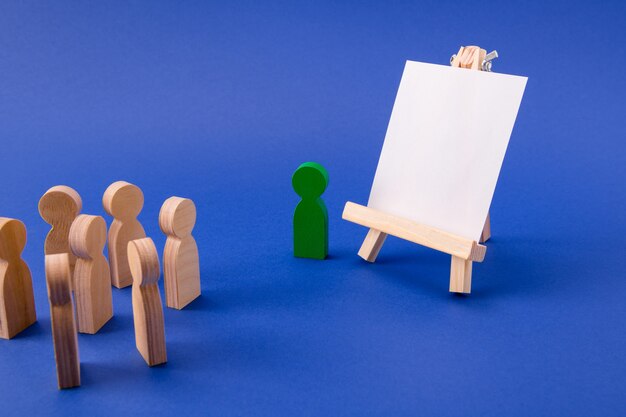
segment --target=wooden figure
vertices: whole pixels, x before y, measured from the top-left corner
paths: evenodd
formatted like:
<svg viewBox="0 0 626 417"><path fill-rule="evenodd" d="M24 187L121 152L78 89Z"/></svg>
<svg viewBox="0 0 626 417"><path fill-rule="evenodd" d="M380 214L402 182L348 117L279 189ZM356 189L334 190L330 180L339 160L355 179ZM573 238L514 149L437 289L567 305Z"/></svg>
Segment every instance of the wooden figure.
<svg viewBox="0 0 626 417"><path fill-rule="evenodd" d="M44 251L45 255L63 253L67 253L69 257L70 267L71 273L73 274L76 257L70 252L68 236L71 225L80 212L82 207L82 200L78 193L73 189L67 186L61 185L50 188L41 198L38 206L40 215L46 222L52 226L45 240L44 247ZM73 282L70 283L73 289Z"/></svg>
<svg viewBox="0 0 626 417"><path fill-rule="evenodd" d="M77 217L70 228L69 241L71 250L77 258L74 273L74 287L78 328L79 333L95 334L113 315L110 272L108 264L103 252L106 241L106 224L103 217L83 214Z"/></svg>
<svg viewBox="0 0 626 417"><path fill-rule="evenodd" d="M80 366L77 335L71 287L72 276L70 266L70 254L65 253L45 255L45 270L50 308L52 332L59 389L63 389L80 386Z"/></svg>
<svg viewBox="0 0 626 417"><path fill-rule="evenodd" d="M136 346L149 367L167 362L164 326L164 317L158 285L160 270L158 254L152 239L144 238L128 242L128 259L133 278L132 297Z"/></svg>
<svg viewBox="0 0 626 417"><path fill-rule="evenodd" d="M170 197L162 205L159 216L159 224L161 229L167 236L163 256L163 265L166 301L167 307L178 309L182 309L201 294L200 275L198 249L194 238L191 234L196 221L196 208L192 200L178 197Z"/></svg>
<svg viewBox="0 0 626 417"><path fill-rule="evenodd" d="M302 198L295 210L293 220L294 246L294 256L303 258L326 259L328 251L328 215L325 203L320 197L327 187L329 179L326 169L320 164L313 162L306 162L299 166L292 176L292 184L296 193Z"/></svg>
<svg viewBox="0 0 626 417"><path fill-rule="evenodd" d="M10 339L31 325L36 322L36 315L31 274L27 264L20 256L26 244L26 228L20 220L0 217L0 338Z"/></svg>
<svg viewBox="0 0 626 417"><path fill-rule="evenodd" d="M107 188L103 196L103 205L106 212L114 218L108 234L108 250L111 273L112 285L118 288L125 288L133 283L128 263L127 250L129 241L146 237L143 226L136 218L143 208L144 198L141 188L124 181L117 181Z"/></svg>

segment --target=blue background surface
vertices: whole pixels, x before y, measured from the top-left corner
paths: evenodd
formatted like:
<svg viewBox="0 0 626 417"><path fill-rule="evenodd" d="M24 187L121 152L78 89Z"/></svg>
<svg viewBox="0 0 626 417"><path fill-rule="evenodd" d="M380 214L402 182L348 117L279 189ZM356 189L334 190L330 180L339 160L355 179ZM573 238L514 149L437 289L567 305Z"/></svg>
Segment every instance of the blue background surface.
<svg viewBox="0 0 626 417"><path fill-rule="evenodd" d="M0 341L0 405L3 415L108 415L150 412L159 415L269 416L562 415L624 415L626 407L626 223L625 214L626 7L624 2L357 2L6 2L0 4L0 215L22 219L30 237L24 255L34 279L38 323L11 341ZM340 219L344 201L366 202L405 59L445 64L461 44L499 50L494 70L530 77L491 209L493 234L484 263L475 265L471 296L448 294L449 256L390 237L375 265L367 264L355 255L367 230ZM51 185L68 184L82 195L85 213L104 215L100 197L109 184L121 178L143 187L146 203L139 218L161 251L165 240L156 223L160 205L171 194L193 198L199 211L195 235L200 249L203 296L184 311L165 310L169 363L150 370L135 349L129 289L114 290L114 318L96 336L79 335L83 387L61 392L57 388L42 256L47 225L38 217L37 200ZM298 199L289 182L293 170L307 159L320 162L329 170L330 184L324 196L330 213L330 259L322 262L292 258L291 216Z"/></svg>

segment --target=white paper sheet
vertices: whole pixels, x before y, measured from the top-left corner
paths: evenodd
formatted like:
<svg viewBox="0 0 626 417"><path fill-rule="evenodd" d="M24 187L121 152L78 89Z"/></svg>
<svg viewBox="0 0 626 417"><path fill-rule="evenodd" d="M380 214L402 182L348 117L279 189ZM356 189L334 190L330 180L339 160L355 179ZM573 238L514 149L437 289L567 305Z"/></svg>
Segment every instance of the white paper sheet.
<svg viewBox="0 0 626 417"><path fill-rule="evenodd" d="M502 163L528 78L523 77L407 61L396 98L367 206L392 214L478 241L489 209Z"/></svg>

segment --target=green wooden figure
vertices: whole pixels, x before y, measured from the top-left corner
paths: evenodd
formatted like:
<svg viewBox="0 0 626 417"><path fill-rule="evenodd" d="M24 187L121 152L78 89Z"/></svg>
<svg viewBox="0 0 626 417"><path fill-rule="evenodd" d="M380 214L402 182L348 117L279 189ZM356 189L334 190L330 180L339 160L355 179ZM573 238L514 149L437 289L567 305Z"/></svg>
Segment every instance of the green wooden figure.
<svg viewBox="0 0 626 417"><path fill-rule="evenodd" d="M313 162L306 162L299 166L292 176L292 184L295 191L302 199L296 207L293 219L294 241L294 256L303 258L326 259L328 251L328 215L326 205L320 197L327 187L329 179L326 169L320 164Z"/></svg>

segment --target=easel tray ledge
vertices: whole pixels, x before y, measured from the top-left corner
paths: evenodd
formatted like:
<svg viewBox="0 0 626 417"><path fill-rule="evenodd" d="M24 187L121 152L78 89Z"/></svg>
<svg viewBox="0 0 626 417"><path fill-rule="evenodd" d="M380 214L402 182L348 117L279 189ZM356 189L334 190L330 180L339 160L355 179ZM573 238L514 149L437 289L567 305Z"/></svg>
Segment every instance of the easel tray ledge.
<svg viewBox="0 0 626 417"><path fill-rule="evenodd" d="M468 261L483 262L487 247L473 240L458 236L439 229L414 222L398 216L391 215L369 207L364 206L348 201L345 206L342 216L343 219L366 227L379 236L370 238L376 240L382 240L389 234L417 244L431 248ZM374 262L377 250L374 257L361 255L366 261ZM382 241L378 243L382 246Z"/></svg>

